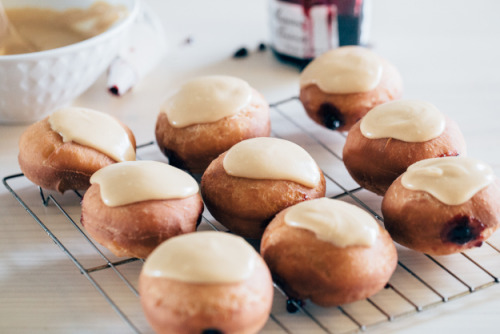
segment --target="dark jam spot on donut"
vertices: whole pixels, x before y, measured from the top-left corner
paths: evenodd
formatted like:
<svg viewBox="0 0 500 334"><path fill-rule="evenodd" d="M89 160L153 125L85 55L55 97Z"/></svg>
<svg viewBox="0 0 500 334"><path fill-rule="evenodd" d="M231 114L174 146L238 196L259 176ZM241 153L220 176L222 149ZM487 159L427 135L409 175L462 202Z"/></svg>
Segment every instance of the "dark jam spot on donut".
<svg viewBox="0 0 500 334"><path fill-rule="evenodd" d="M301 300L296 299L292 298L289 298L287 301L286 306L287 312L291 313L295 313L299 310L298 306L302 307L303 305L304 307L304 302Z"/></svg>
<svg viewBox="0 0 500 334"><path fill-rule="evenodd" d="M223 334L225 333L217 329L206 329L202 331L201 334Z"/></svg>
<svg viewBox="0 0 500 334"><path fill-rule="evenodd" d="M485 226L482 222L477 219L473 217L459 215L454 217L449 221L445 225L441 232L441 240L444 242L451 242L456 244L463 245L480 238L482 232L485 228ZM475 246L481 245L481 241L479 239Z"/></svg>
<svg viewBox="0 0 500 334"><path fill-rule="evenodd" d="M319 118L321 123L326 127L332 130L335 130L344 125L345 121L343 116L339 110L333 105L329 103L325 103L320 106L318 113Z"/></svg>
<svg viewBox="0 0 500 334"><path fill-rule="evenodd" d="M169 160L169 164L175 167L182 169L186 169L186 166L184 162L178 155L176 152L169 150L165 148L163 151L165 155L168 159Z"/></svg>

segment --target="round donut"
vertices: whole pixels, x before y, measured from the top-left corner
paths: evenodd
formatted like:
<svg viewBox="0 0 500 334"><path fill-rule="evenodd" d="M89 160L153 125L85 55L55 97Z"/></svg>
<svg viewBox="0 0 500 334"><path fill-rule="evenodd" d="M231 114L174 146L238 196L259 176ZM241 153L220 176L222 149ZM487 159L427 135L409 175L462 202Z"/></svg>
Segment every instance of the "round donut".
<svg viewBox="0 0 500 334"><path fill-rule="evenodd" d="M227 233L213 231L192 233L170 239L158 247L146 261L139 278L139 288L143 310L150 324L157 334L223 333L256 334L265 325L271 310L273 295L273 282L268 268L257 252L241 238ZM243 275L232 278L234 268L242 269L249 270ZM184 260L181 262L172 260L172 253ZM192 265L188 271L182 273L182 265ZM251 254L250 259L246 257Z"/></svg>
<svg viewBox="0 0 500 334"><path fill-rule="evenodd" d="M124 257L146 258L156 247L164 241L174 236L195 231L204 208L196 181L186 173L180 170L171 174L162 170L162 177L157 177L151 169L145 169L145 173L150 173L155 179L144 181L137 173L133 174L128 172L127 168L136 166L140 167L149 163L165 165L159 168L176 169L176 168L159 162L141 161L119 163L105 167L91 177L92 184L85 194L82 201L81 223L90 236L117 256ZM141 193L141 188L154 188L150 183L155 182L161 187L170 182L172 188L177 187L173 178L187 178L190 184L186 186L192 189L187 195L179 196L169 196L161 194L156 198L148 199L148 197L136 199L127 197L128 204L109 204L109 200L103 196L103 189L113 196L125 192L131 195ZM124 180L117 180L130 188L115 188L101 180L93 180L102 173L124 174L134 181L128 183ZM104 174L103 178L111 176Z"/></svg>
<svg viewBox="0 0 500 334"><path fill-rule="evenodd" d="M250 98L242 107L229 115L216 120L205 121L201 120L193 124L180 127L172 125L166 112L171 107L167 102L157 117L155 133L157 144L161 150L168 158L171 165L197 173L202 173L215 158L235 144L243 140L256 137L266 137L270 135L270 129L269 106L262 95L254 89L248 86ZM233 97L227 93L214 102L213 94L218 96L219 92L204 92L202 96L209 95L207 103L217 103L222 104ZM233 80L237 78L221 76L200 77L198 80L203 80L203 85L216 85L217 81L229 79ZM207 113L213 112L206 106L199 106L191 113L201 113L205 108ZM219 89L222 91L232 89L229 84ZM249 85L245 81L243 85ZM178 92L174 97L179 96Z"/></svg>
<svg viewBox="0 0 500 334"><path fill-rule="evenodd" d="M379 138L369 138L364 135L361 128L362 123L366 121L371 114L380 108L395 104L407 107L411 101L398 100L381 105L372 110L360 121L351 128L347 136L343 150L343 161L347 170L353 179L362 187L379 195L383 196L394 180L405 171L411 164L424 159L449 156L466 155L466 143L458 124L447 116L443 115L444 126L442 132L434 138L422 141L408 141L391 137ZM403 128L406 133L414 130L414 126L405 122L394 121L396 127ZM422 126L429 127L429 122L422 122Z"/></svg>
<svg viewBox="0 0 500 334"><path fill-rule="evenodd" d="M375 55L372 51L358 46L345 46L327 52L312 61L301 74L300 85L300 93L299 97L309 117L317 123L332 130L347 131L372 108L382 103L397 99L402 96L403 86L401 77L397 69L390 63L384 59ZM345 84L346 78L351 78L355 81L369 71L362 67L357 68L359 63L363 64L362 58L366 55L377 59L381 70L381 75L375 86L347 89ZM337 79L340 89L330 91L322 89L318 83L321 77ZM358 64L353 63L339 70L339 62L361 59ZM336 66L331 68L332 63Z"/></svg>
<svg viewBox="0 0 500 334"><path fill-rule="evenodd" d="M96 148L73 141L64 141L61 134L51 128L50 116L29 126L20 137L18 160L21 170L28 179L37 185L45 189L54 190L63 193L68 190L86 190L90 185L89 180L92 174L102 168L118 161ZM129 145L133 148L134 154L131 160L135 160L135 151L136 145L135 138L130 129L117 120L112 120L123 129L123 133L129 141ZM66 108L62 111L76 112L89 109L77 108ZM92 136L93 129L85 129L87 133ZM98 111L90 111L89 114L94 115ZM75 126L83 123L76 121Z"/></svg>
<svg viewBox="0 0 500 334"><path fill-rule="evenodd" d="M500 184L497 178L493 179L491 170L487 167L481 168L479 174L491 179L486 184L482 181L473 193L456 204L444 202L436 197L435 190L412 188L403 185L404 177L414 170L428 175L430 181L442 189L447 189L458 196L464 193L462 186L466 184L462 179L466 173L462 172L462 168L455 168L449 172L438 164L450 159L465 160L471 158L459 157L447 157L423 160L413 165L403 174L397 178L387 191L382 202L382 211L386 228L396 242L411 249L431 255L443 255L457 253L480 245L491 236L500 224ZM443 170L442 175L438 176L436 170ZM474 167L468 171L478 170Z"/></svg>
<svg viewBox="0 0 500 334"><path fill-rule="evenodd" d="M224 167L224 159L231 150L222 154L210 164L202 177L201 184L201 193L206 206L215 219L234 233L249 238L260 238L265 228L275 215L283 209L299 202L325 196L326 184L323 173L313 161L312 172L318 173L318 183L314 186L307 186L292 180L263 178L251 178L235 176L228 174ZM277 138L257 138L242 142L232 149L236 149L249 141L265 141L264 145ZM292 162L284 162L278 157L269 157L282 166L293 164L293 157L289 156ZM252 158L258 159L255 154L250 154Z"/></svg>
<svg viewBox="0 0 500 334"><path fill-rule="evenodd" d="M261 245L261 253L277 282L291 298L305 301L309 298L313 303L323 306L335 306L366 298L383 289L397 266L397 255L395 247L389 234L367 213L355 206L341 201L323 198L297 204L280 212L267 227L263 235ZM324 216L327 221L326 225L337 230L329 235L325 232L326 239L319 237L317 232L302 226L308 224L310 228L317 226L302 216L301 226L290 225L285 219L292 210L297 210L306 203L311 217ZM370 243L362 243L360 237L353 235L368 230L362 228L363 224L353 219L353 215L362 213L364 221L370 223L371 234L363 236ZM315 211L310 208L318 203L321 210L323 206L330 206L332 211ZM332 242L331 238L340 242Z"/></svg>

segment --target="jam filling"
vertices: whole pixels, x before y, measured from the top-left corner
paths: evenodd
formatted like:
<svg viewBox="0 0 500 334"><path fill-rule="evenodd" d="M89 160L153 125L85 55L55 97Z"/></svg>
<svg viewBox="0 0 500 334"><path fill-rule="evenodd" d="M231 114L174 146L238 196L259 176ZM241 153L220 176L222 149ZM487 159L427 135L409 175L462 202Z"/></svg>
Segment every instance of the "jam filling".
<svg viewBox="0 0 500 334"><path fill-rule="evenodd" d="M318 111L318 115L322 124L326 127L332 130L335 130L344 125L345 121L343 116L339 110L333 105L329 103L325 103L320 106Z"/></svg>
<svg viewBox="0 0 500 334"><path fill-rule="evenodd" d="M185 163L176 152L168 149L164 148L163 152L168 159L169 160L169 164L175 167L182 169L187 169Z"/></svg>
<svg viewBox="0 0 500 334"><path fill-rule="evenodd" d="M206 329L204 330L203 330L201 334L223 334L225 333L217 329Z"/></svg>
<svg viewBox="0 0 500 334"><path fill-rule="evenodd" d="M475 240L479 241L477 245L478 247L481 243L481 239L480 241L482 231L487 227L483 223L476 218L462 215L457 215L447 222L441 232L441 240L444 242L451 242L456 244L463 245Z"/></svg>

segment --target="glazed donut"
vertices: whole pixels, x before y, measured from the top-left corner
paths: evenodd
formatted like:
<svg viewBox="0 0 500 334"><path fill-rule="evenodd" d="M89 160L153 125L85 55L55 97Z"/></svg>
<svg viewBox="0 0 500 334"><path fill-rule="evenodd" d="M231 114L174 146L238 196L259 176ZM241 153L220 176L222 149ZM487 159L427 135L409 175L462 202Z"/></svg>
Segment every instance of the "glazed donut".
<svg viewBox="0 0 500 334"><path fill-rule="evenodd" d="M277 138L263 137L245 140L239 143L213 161L203 175L201 182L201 193L206 206L215 219L234 233L249 238L260 238L266 226L277 213L287 207L302 201L325 196L326 184L323 174L313 159L303 148L289 141Z"/></svg>
<svg viewBox="0 0 500 334"><path fill-rule="evenodd" d="M313 303L323 306L335 306L367 298L379 291L386 285L397 265L397 254L395 246L386 230L381 227L369 213L351 204L338 200L323 198L297 204L280 212L267 227L263 235L261 245L261 253L277 282L291 298L302 300L310 299Z"/></svg>
<svg viewBox="0 0 500 334"><path fill-rule="evenodd" d="M58 191L62 193L68 190L85 190L90 186L89 179L93 173L103 167L119 161L135 160L135 139L130 129L114 118L104 113L89 109L74 107L70 107L57 110L46 118L29 126L20 137L18 160L21 170L30 181L43 188Z"/></svg>
<svg viewBox="0 0 500 334"><path fill-rule="evenodd" d="M379 195L383 195L395 179L404 172L412 164L420 160L431 158L449 156L466 155L466 146L464 138L457 124L451 119L442 113L433 105L427 102L418 100L398 100L379 105L371 110L358 122L352 127L347 136L343 150L343 161L348 172L357 183L366 189Z"/></svg>
<svg viewBox="0 0 500 334"><path fill-rule="evenodd" d="M157 118L155 134L157 143L162 151L169 159L171 165L197 173L201 173L205 170L212 160L235 144L245 139L270 136L270 128L269 107L263 96L241 79L228 76L207 76L193 79L182 86L180 90L165 102Z"/></svg>
<svg viewBox="0 0 500 334"><path fill-rule="evenodd" d="M379 104L400 98L402 94L402 80L400 74L394 66L368 49L358 46L343 46L325 53L313 60L303 71L300 76L300 99L307 113L315 122L332 130L347 131L372 108Z"/></svg>
<svg viewBox="0 0 500 334"><path fill-rule="evenodd" d="M498 228L500 221L500 183L490 167L480 161L466 157L445 157L422 160L414 164L391 185L385 195L382 202L382 211L386 228L396 242L409 248L432 255L442 255L460 252L470 248L479 246Z"/></svg>
<svg viewBox="0 0 500 334"><path fill-rule="evenodd" d="M102 168L93 175L90 180L92 184L85 194L82 201L81 223L92 238L107 248L118 257L123 256L145 258L162 242L174 236L195 231L204 207L200 196L198 183L188 174L183 171L164 163L153 161L132 161L119 163Z"/></svg>
<svg viewBox="0 0 500 334"><path fill-rule="evenodd" d="M175 334L212 333L255 334L265 325L270 313L273 296L273 284L269 270L260 256L244 239L228 233L211 231L192 233L172 238L160 245L146 260L139 278L139 289L142 307L147 318L156 333Z"/></svg>

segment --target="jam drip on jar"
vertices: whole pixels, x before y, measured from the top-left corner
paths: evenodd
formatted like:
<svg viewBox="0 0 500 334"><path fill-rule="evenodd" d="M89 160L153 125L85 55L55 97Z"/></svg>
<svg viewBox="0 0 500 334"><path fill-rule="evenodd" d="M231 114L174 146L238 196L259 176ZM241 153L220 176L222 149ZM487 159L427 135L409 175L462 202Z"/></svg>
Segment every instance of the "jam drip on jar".
<svg viewBox="0 0 500 334"><path fill-rule="evenodd" d="M482 222L475 218L463 215L457 215L447 222L441 232L441 240L444 242L451 242L456 244L463 245L475 240L479 242L474 246L481 246L482 241L477 239L481 239L481 233L486 227Z"/></svg>
<svg viewBox="0 0 500 334"><path fill-rule="evenodd" d="M331 41L338 40L338 46L350 45L359 45L362 43L361 38L361 30L363 18L363 0L272 0L284 3L289 3L295 5L300 5L302 9L302 14L304 19L302 27L304 34L304 44L305 52L303 58L297 56L286 52L281 52L272 47L273 53L280 61L293 64L302 69L313 59L320 54L316 54L314 43L315 41L313 22L313 18L311 14L312 9L316 6L322 6L327 10L326 19L326 34L324 42L330 44L329 48L337 47ZM332 36L332 31L338 31L338 36ZM334 24L337 25L337 29L332 29Z"/></svg>

